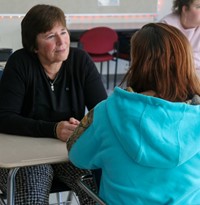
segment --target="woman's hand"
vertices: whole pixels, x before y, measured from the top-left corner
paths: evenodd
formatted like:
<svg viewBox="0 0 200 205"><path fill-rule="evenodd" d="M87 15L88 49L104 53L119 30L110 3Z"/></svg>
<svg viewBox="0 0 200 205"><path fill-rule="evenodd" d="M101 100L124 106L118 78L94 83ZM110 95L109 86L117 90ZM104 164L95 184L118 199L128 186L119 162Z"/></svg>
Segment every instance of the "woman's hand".
<svg viewBox="0 0 200 205"><path fill-rule="evenodd" d="M57 138L61 140L62 141L66 142L67 140L79 124L81 122L79 121L74 118L70 118L69 121L62 121L57 124L56 128L55 132L56 131Z"/></svg>

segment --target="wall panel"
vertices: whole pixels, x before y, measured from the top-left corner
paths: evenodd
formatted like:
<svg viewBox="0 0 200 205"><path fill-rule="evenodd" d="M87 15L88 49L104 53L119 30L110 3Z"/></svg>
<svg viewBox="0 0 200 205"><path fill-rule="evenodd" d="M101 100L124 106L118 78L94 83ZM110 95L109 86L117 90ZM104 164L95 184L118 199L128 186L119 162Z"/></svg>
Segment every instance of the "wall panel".
<svg viewBox="0 0 200 205"><path fill-rule="evenodd" d="M0 0L1 5L0 8L0 14L25 14L33 5L41 3L50 4L56 5L62 8L66 14L97 14L118 13L156 13L157 11L157 0L120 0L120 6L98 6L98 0Z"/></svg>

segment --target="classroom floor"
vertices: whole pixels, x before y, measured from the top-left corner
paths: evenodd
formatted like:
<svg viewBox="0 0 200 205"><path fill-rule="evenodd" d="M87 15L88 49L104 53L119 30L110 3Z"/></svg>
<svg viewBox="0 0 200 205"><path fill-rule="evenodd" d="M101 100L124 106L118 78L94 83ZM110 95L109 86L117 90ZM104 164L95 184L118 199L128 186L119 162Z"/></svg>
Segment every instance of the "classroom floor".
<svg viewBox="0 0 200 205"><path fill-rule="evenodd" d="M62 192L61 195L61 203L59 205L67 205L70 203L66 203L67 197L69 192ZM50 195L49 204L52 205L58 205L58 203L56 194L52 194ZM78 199L75 195L74 193L72 200L72 204L69 205L79 205L78 200Z"/></svg>
<svg viewBox="0 0 200 205"><path fill-rule="evenodd" d="M110 75L109 78L109 87L107 90L107 82L106 84L107 80L106 75L103 75L102 78L103 83L107 91L108 95L109 95L113 92L114 84L114 75ZM118 86L121 82L124 76L124 74L119 74L118 73L117 78L116 86Z"/></svg>

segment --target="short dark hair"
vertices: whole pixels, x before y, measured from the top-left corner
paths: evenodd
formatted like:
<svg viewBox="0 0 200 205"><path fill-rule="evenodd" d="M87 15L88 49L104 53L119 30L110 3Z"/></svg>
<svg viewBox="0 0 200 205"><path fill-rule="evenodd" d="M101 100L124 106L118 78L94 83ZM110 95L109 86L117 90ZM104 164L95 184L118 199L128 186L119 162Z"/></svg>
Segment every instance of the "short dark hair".
<svg viewBox="0 0 200 205"><path fill-rule="evenodd" d="M182 7L185 6L188 8L190 7L190 5L195 1L193 0L174 0L173 3L172 11L175 13L181 14L182 11Z"/></svg>
<svg viewBox="0 0 200 205"><path fill-rule="evenodd" d="M134 91L139 93L151 90L155 91L158 97L174 102L184 102L192 96L196 94L200 95L200 83L194 66L192 49L188 40L181 31L174 27L163 23L151 23L142 27L139 31L135 33L131 39L131 65L122 82L122 83L126 82L126 87L131 87Z"/></svg>
<svg viewBox="0 0 200 205"><path fill-rule="evenodd" d="M31 52L34 52L37 47L36 39L38 34L46 32L52 29L55 24L55 23L59 22L60 23L65 27L66 27L66 20L64 12L59 8L55 6L42 4L40 4L33 6L27 13L21 23L22 44L25 49Z"/></svg>

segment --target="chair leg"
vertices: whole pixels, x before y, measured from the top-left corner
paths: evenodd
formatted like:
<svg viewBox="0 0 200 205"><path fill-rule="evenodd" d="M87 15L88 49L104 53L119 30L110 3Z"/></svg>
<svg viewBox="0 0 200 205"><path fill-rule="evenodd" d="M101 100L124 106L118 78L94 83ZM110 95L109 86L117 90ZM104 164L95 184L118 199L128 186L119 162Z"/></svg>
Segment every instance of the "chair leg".
<svg viewBox="0 0 200 205"><path fill-rule="evenodd" d="M73 198L73 196L75 200L77 205L80 205L79 201L78 200L78 199L73 191L68 191L68 193L66 201L61 204L66 205L71 205L75 203L72 203Z"/></svg>
<svg viewBox="0 0 200 205"><path fill-rule="evenodd" d="M107 61L107 89L109 89L109 61Z"/></svg>
<svg viewBox="0 0 200 205"><path fill-rule="evenodd" d="M100 66L100 74L102 77L102 71L103 63L101 61Z"/></svg>
<svg viewBox="0 0 200 205"><path fill-rule="evenodd" d="M115 67L114 80L114 88L116 86L117 78L117 71L118 63L118 59L117 57L115 63Z"/></svg>
<svg viewBox="0 0 200 205"><path fill-rule="evenodd" d="M74 197L76 201L77 205L80 205L79 199L77 198L74 192L73 193Z"/></svg>
<svg viewBox="0 0 200 205"><path fill-rule="evenodd" d="M6 205L5 201L6 199L6 195L2 193L1 189L0 191L0 205Z"/></svg>
<svg viewBox="0 0 200 205"><path fill-rule="evenodd" d="M0 198L0 205L6 205L5 201L4 200Z"/></svg>
<svg viewBox="0 0 200 205"><path fill-rule="evenodd" d="M73 193L73 191L69 191L66 201L67 202L62 202L62 193L60 192L56 193L57 203L59 205L64 204L68 205L72 205Z"/></svg>
<svg viewBox="0 0 200 205"><path fill-rule="evenodd" d="M62 200L62 196L61 192L57 192L56 194L57 202L59 205L61 204Z"/></svg>
<svg viewBox="0 0 200 205"><path fill-rule="evenodd" d="M71 191L69 191L66 202L66 205L71 205L72 204L73 192Z"/></svg>
<svg viewBox="0 0 200 205"><path fill-rule="evenodd" d="M84 181L91 178L92 177L94 176L88 175L83 175L78 181L77 179L77 183L83 191L84 191L96 202L100 205L106 205L106 203L94 192L84 183Z"/></svg>

